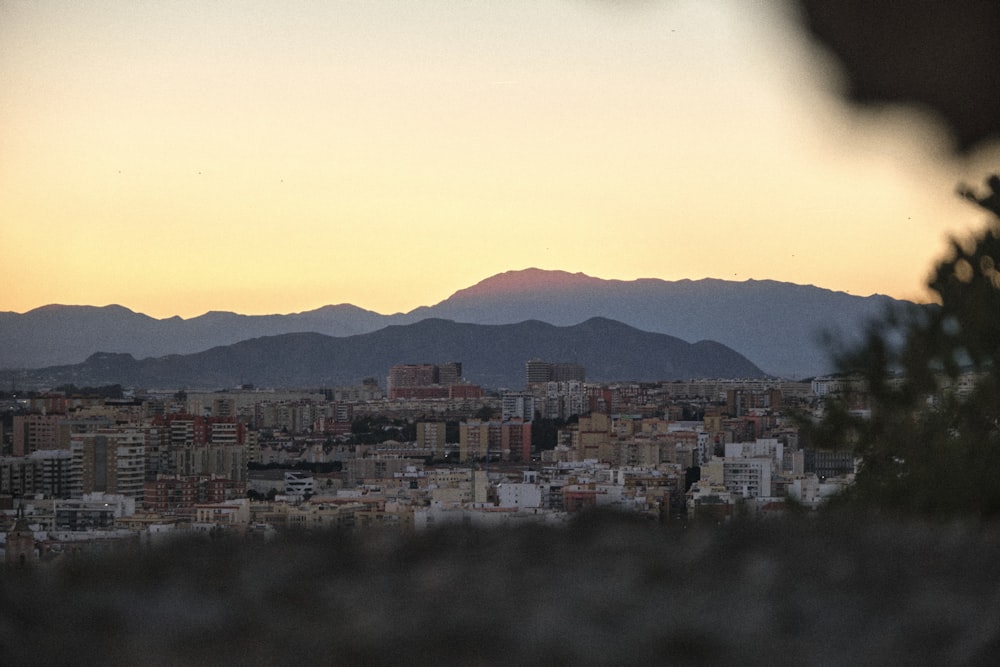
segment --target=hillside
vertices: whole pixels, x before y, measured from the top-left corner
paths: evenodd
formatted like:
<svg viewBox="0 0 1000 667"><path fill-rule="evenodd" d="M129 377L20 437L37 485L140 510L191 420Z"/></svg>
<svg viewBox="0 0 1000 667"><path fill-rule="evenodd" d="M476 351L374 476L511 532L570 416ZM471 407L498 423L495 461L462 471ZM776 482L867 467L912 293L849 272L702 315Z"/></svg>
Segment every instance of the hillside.
<svg viewBox="0 0 1000 667"><path fill-rule="evenodd" d="M81 364L50 367L29 372L0 372L3 382L15 381L21 386L54 386L70 382L79 386L111 384L147 387L222 388L247 383L275 387L336 386L358 383L365 377L385 378L391 366L400 363L438 363L455 360L463 362L467 380L489 387L523 388L525 363L532 358L583 364L590 380L665 380L698 377L763 377L763 371L740 354L720 344L708 341L691 344L668 335L646 332L606 319L595 318L571 327L558 327L535 320L509 325L464 324L430 318L411 325L395 325L367 334L338 338L310 332L258 338L189 355L172 355L138 360L129 353L96 353Z"/></svg>
<svg viewBox="0 0 1000 667"><path fill-rule="evenodd" d="M828 372L832 368L828 347L820 340L825 332L844 339L858 336L867 321L894 305L908 304L883 296L860 297L810 286L770 281L680 280L606 280L568 272L528 269L496 275L458 292L438 304L395 315L383 315L344 303L296 314L249 316L217 311L188 319L176 317L158 320L119 306L47 306L22 314L0 312L0 368L33 368L80 363L97 351L129 354L137 358L194 353L259 337L308 332L344 337L373 332L390 325L412 324L431 317L475 324L513 324L532 319L560 326L575 325L594 317L608 318L645 331L666 334L690 342L712 339L737 351L771 374L797 378Z"/></svg>

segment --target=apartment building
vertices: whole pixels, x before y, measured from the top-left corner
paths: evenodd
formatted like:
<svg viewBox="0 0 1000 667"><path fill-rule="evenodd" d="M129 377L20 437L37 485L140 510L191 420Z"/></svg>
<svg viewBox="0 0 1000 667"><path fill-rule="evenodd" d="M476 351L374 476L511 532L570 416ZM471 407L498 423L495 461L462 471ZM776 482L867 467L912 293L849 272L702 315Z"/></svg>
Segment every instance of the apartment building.
<svg viewBox="0 0 1000 667"><path fill-rule="evenodd" d="M59 448L59 425L66 417L61 414L30 414L26 415L14 415L12 426L12 456L24 456L38 450L50 450Z"/></svg>
<svg viewBox="0 0 1000 667"><path fill-rule="evenodd" d="M72 453L68 450L36 450L26 457L0 457L0 494L9 494L13 496L30 496L40 494L49 497L67 497L70 492L72 473Z"/></svg>
<svg viewBox="0 0 1000 667"><path fill-rule="evenodd" d="M95 493L120 494L141 501L144 493L145 465L145 439L143 433L136 429L105 429L100 432L74 435L71 441L72 465L70 493L72 497L79 498L86 494Z"/></svg>
<svg viewBox="0 0 1000 667"><path fill-rule="evenodd" d="M416 444L418 449L425 449L431 451L433 457L439 459L445 457L446 433L446 423L443 421L425 421L416 423Z"/></svg>

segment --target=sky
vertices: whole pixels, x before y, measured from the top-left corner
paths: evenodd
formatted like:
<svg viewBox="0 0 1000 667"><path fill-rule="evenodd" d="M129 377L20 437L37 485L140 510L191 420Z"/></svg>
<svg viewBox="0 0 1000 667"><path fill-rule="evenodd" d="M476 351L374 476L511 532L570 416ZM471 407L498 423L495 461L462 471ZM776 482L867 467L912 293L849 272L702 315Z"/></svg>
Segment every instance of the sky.
<svg viewBox="0 0 1000 667"><path fill-rule="evenodd" d="M250 314L291 313L344 302L388 314L439 302L456 291L500 272L531 267L572 271L609 279L774 279L850 292L926 300L925 279L951 237L982 227L984 214L954 194L959 182L979 186L1000 161L1000 144L957 158L942 124L918 109L896 107L859 111L844 104L836 65L800 30L795 14L780 2L677 0L473 0L294 2L229 1L2 1L0 8L0 311L23 312L50 303L123 306L157 317L192 317L214 309Z"/></svg>

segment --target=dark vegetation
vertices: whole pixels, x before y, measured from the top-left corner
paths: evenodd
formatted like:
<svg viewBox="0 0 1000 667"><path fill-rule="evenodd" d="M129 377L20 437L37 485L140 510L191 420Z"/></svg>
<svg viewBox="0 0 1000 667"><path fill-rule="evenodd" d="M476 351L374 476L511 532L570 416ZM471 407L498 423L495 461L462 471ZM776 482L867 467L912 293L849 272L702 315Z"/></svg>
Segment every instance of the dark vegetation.
<svg viewBox="0 0 1000 667"><path fill-rule="evenodd" d="M672 664L989 664L1000 649L1000 590L987 583L1000 580L1000 531L958 523L945 527L896 521L808 520L733 524L727 527L672 529L626 516L584 515L565 527L474 530L458 525L413 535L373 530L356 533L292 534L267 542L198 537L136 552L72 558L51 567L0 572L0 660L5 664L203 665L216 664L497 664L539 665Z"/></svg>
<svg viewBox="0 0 1000 667"><path fill-rule="evenodd" d="M965 188L962 194L994 215L986 229L965 243L954 239L950 256L938 264L929 285L940 302L934 307L891 312L870 327L864 344L840 354L841 370L863 378L871 412L870 418L851 411L858 398L850 393L829 403L826 417L810 435L817 444L832 447L850 444L863 461L856 482L841 500L869 510L943 517L961 515L991 518L1000 514L1000 178L992 175L982 196ZM972 374L974 384L960 387L959 380Z"/></svg>
<svg viewBox="0 0 1000 667"><path fill-rule="evenodd" d="M579 423L579 415L574 415L567 419L549 419L537 417L532 421L531 429L532 433L532 448L537 451L550 450L555 448L558 443L558 434L559 430L564 429L571 424Z"/></svg>
<svg viewBox="0 0 1000 667"><path fill-rule="evenodd" d="M402 442L412 442L416 440L416 426L413 422L398 419L394 420L381 416L367 416L353 419L351 426L350 443L362 445L378 444L391 440Z"/></svg>

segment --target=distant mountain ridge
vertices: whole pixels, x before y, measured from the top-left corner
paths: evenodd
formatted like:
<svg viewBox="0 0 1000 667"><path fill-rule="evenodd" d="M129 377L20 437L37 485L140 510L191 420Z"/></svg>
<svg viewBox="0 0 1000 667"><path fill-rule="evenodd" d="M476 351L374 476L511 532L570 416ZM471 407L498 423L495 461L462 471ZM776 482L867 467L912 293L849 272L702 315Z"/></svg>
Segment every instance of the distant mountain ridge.
<svg viewBox="0 0 1000 667"><path fill-rule="evenodd" d="M788 377L804 377L830 371L830 353L819 338L824 331L845 337L857 336L866 322L891 306L910 303L879 295L860 297L815 287L767 280L738 282L715 279L667 281L657 279L609 280L563 271L528 269L497 274L458 292L437 304L387 316L344 303L297 314L249 316L215 311L190 319L175 317L160 320L117 306L46 306L23 314L0 312L0 368L31 368L78 363L97 351L124 352L139 358L198 352L248 339L292 333L313 332L340 337L372 332L389 325L411 324L430 317L477 324L510 324L533 319L566 327L594 317L605 317L643 330L667 334L687 341L714 340L740 352L767 372Z"/></svg>
<svg viewBox="0 0 1000 667"><path fill-rule="evenodd" d="M332 387L359 383L366 376L383 381L392 365L400 363L437 363L462 360L467 380L487 387L521 389L525 382L525 363L532 358L581 363L590 379L597 381L628 380L667 380L697 377L764 377L764 372L745 357L723 345L707 341L692 344L664 334L645 332L611 320L598 317L566 328L532 320L516 324L486 325L459 323L432 318L408 325L393 325L371 333L339 338L313 333L299 333L257 338L188 355L175 355L139 360L125 353L95 353L83 363L21 372L0 371L0 379L31 384L93 386L113 384L151 388L226 388L248 382L267 387Z"/></svg>

